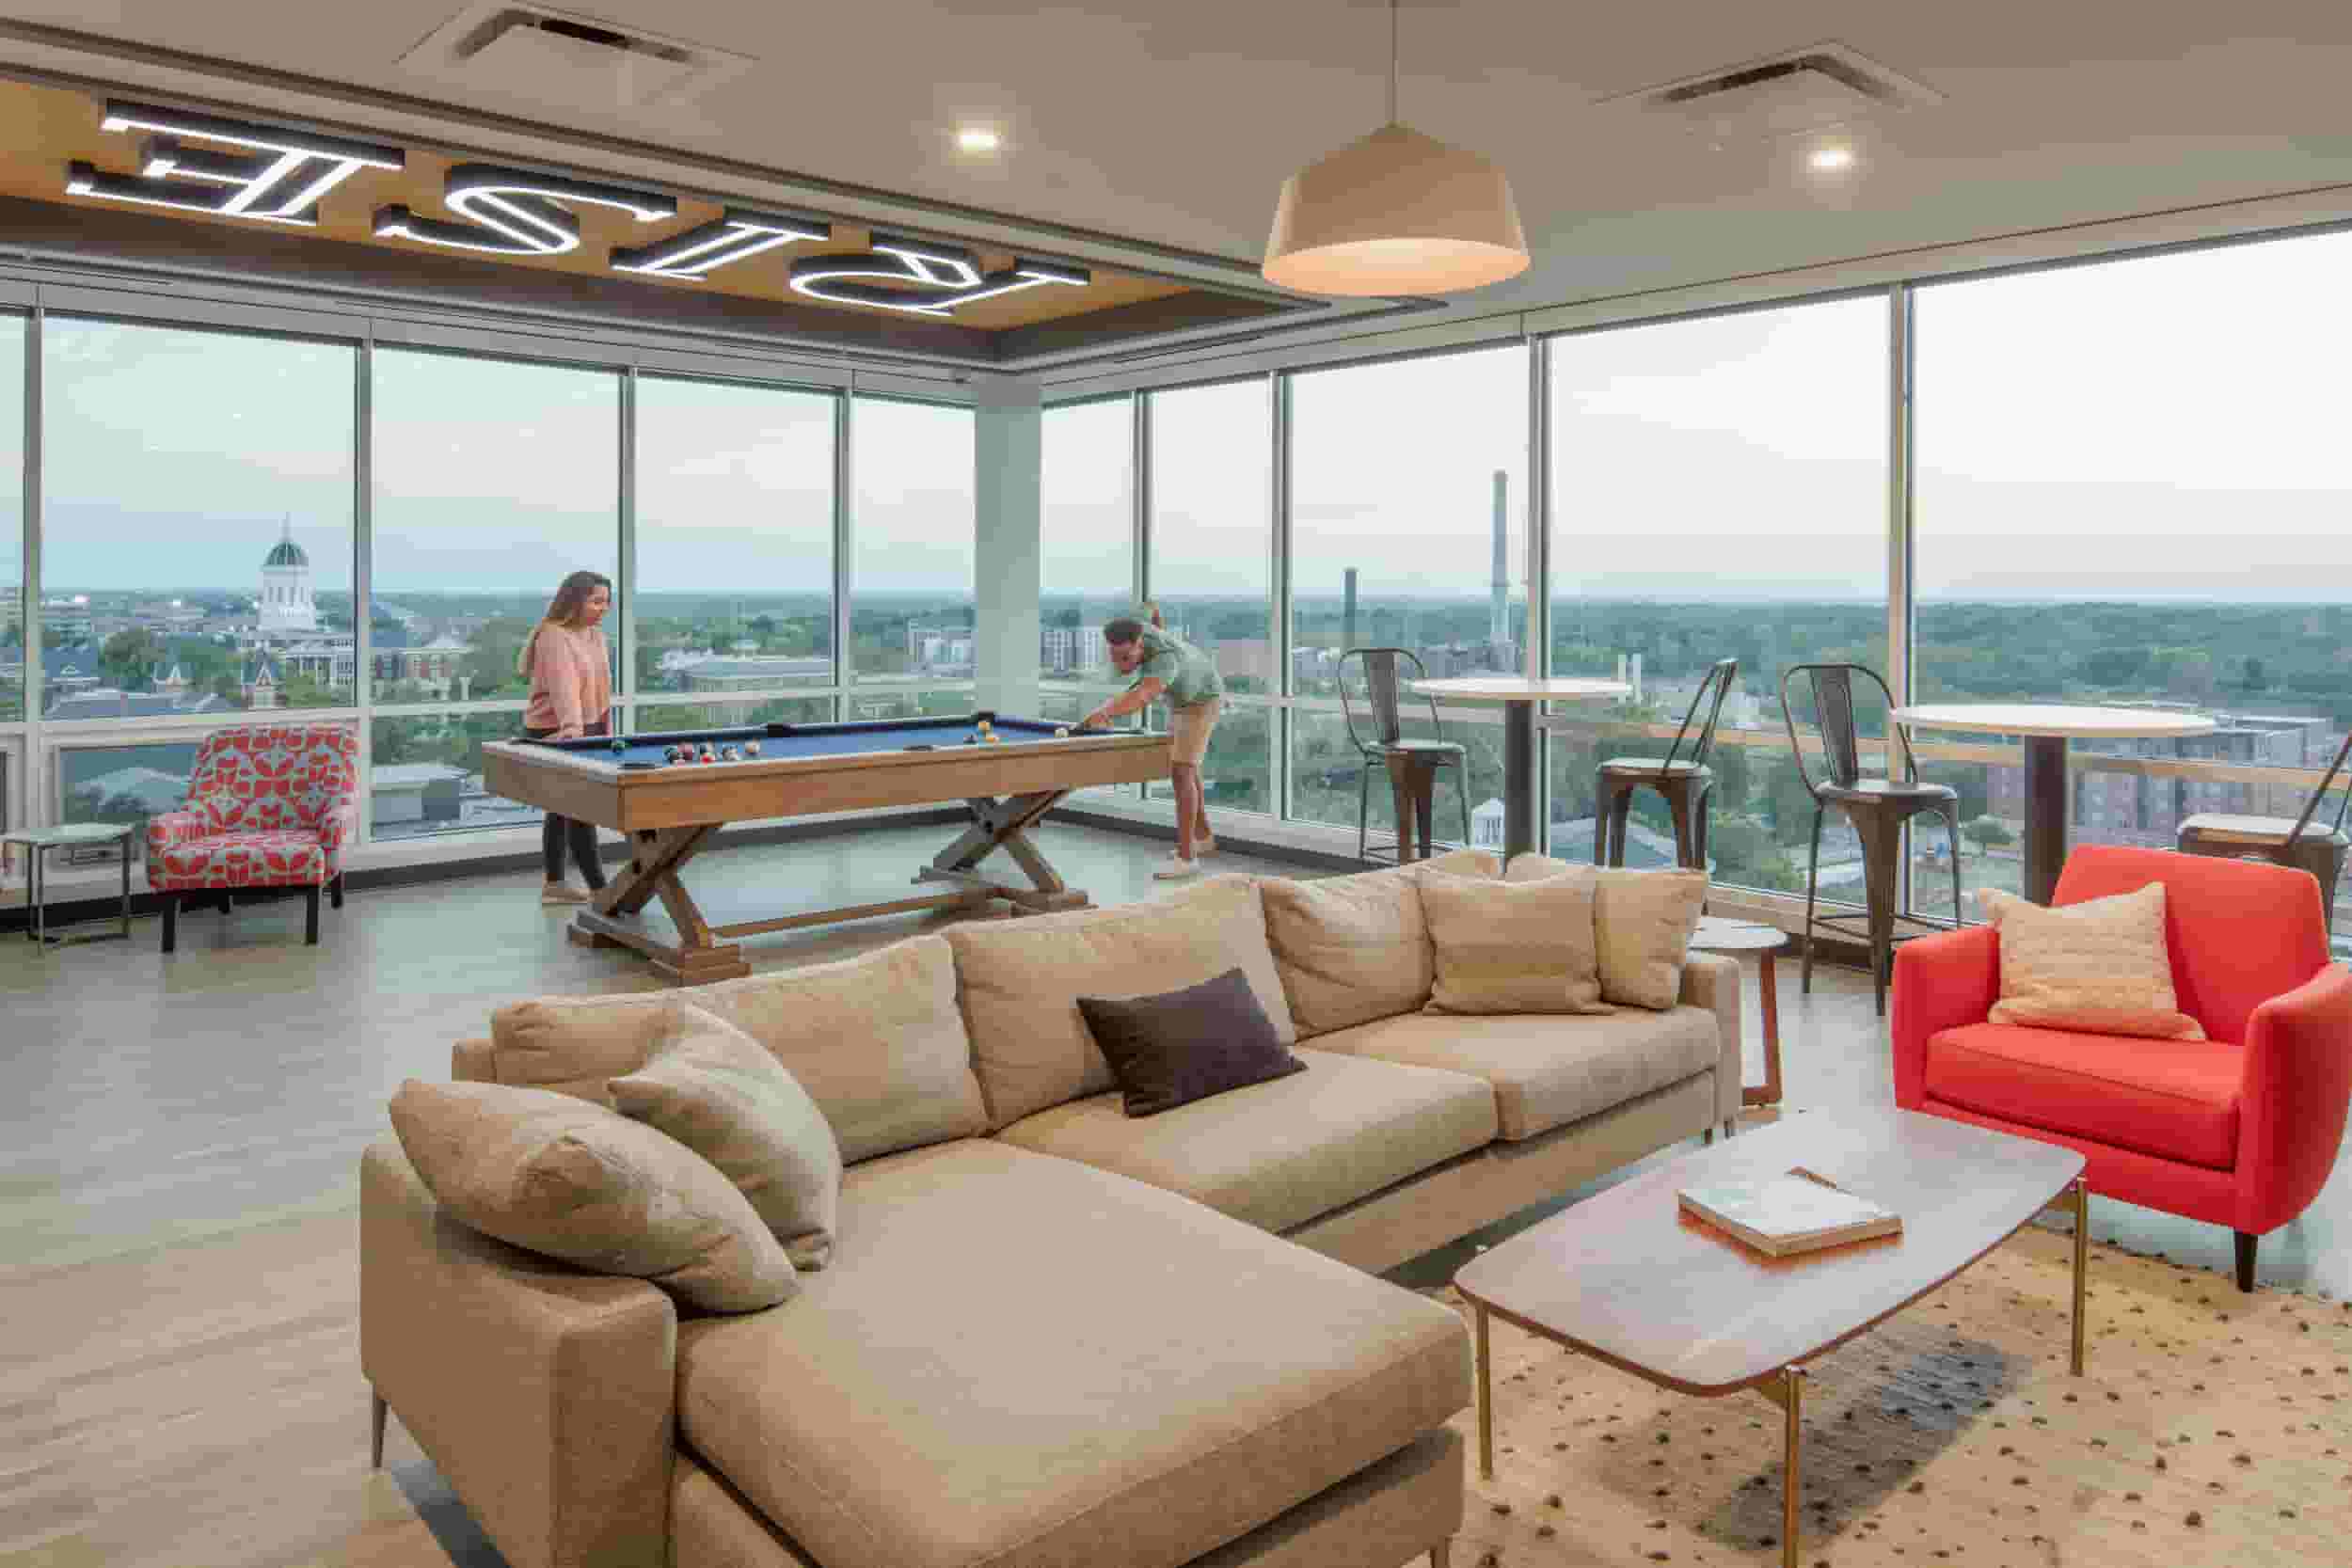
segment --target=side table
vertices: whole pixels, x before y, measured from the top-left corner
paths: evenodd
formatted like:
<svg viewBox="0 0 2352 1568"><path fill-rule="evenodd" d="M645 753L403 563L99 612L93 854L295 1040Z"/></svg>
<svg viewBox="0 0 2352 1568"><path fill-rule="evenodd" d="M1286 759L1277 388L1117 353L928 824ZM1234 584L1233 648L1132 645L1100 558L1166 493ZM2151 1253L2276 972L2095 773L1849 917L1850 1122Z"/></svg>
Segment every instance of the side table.
<svg viewBox="0 0 2352 1568"><path fill-rule="evenodd" d="M1783 1095L1775 967L1775 955L1788 944L1789 936L1776 927L1719 917L1701 917L1689 944L1692 950L1724 953L1756 953L1759 959L1759 981L1766 1078L1761 1085L1742 1085L1741 1097L1743 1105L1779 1106Z"/></svg>
<svg viewBox="0 0 2352 1568"><path fill-rule="evenodd" d="M137 824L98 822L14 831L0 835L0 843L25 845L28 848L28 940L46 945L83 941L127 940L131 937L130 840L138 830ZM120 930L117 931L49 931L45 922L46 854L51 848L119 842L121 853Z"/></svg>

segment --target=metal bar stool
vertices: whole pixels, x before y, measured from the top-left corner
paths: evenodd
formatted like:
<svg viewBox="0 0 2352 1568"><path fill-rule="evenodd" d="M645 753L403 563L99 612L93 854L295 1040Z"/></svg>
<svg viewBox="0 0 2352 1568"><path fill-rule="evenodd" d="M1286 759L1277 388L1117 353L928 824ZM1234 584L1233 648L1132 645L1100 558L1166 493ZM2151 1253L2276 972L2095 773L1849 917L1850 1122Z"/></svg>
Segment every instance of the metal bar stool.
<svg viewBox="0 0 2352 1568"><path fill-rule="evenodd" d="M1425 679L1425 669L1416 654L1401 647L1351 648L1342 655L1337 668L1338 685L1350 739L1359 754L1359 858L1369 862L1375 857L1368 843L1368 800L1372 762L1381 760L1391 779L1397 828L1394 860L1399 863L1428 856L1432 837L1435 781L1439 768L1456 768L1463 845L1470 842L1467 747L1442 739L1434 697L1428 698L1430 723L1440 738L1425 739L1404 736L1400 709L1400 661L1410 664L1412 681ZM1358 661L1364 685L1369 734L1359 731L1349 686L1349 661ZM1412 852L1417 829L1421 853Z"/></svg>
<svg viewBox="0 0 2352 1568"><path fill-rule="evenodd" d="M1780 682L1783 710L1800 778L1816 803L1807 874L1801 990L1809 993L1817 926L1846 936L1845 923L1866 922L1878 1013L1883 1017L1895 943L1928 932L1894 933L1898 920L1942 931L1945 924L1897 910L1902 828L1915 816L1931 812L1943 817L1950 837L1955 926L1961 916L1960 839L1957 792L1948 786L1919 783L1910 743L1900 725L1889 722L1892 744L1901 751L1903 778L1863 778L1853 700L1854 675L1866 676L1892 710L1894 703L1883 679L1867 667L1849 663L1791 666ZM1816 914L1820 845L1825 812L1834 805L1847 816L1862 843L1867 903L1864 914L1820 915ZM1807 768L1790 694L1791 684L1801 675L1808 678L1828 775L1817 784Z"/></svg>
<svg viewBox="0 0 2352 1568"><path fill-rule="evenodd" d="M2266 861L2311 873L2319 883L2324 919L2331 936L2335 891L2352 841L2344 829L2347 807L2352 807L2352 792L2341 799L2332 825L2321 831L2312 825L2330 784L2352 753L2352 735L2348 735L2296 818L2199 813L2180 823L2175 847L2181 852L2201 856Z"/></svg>
<svg viewBox="0 0 2352 1568"><path fill-rule="evenodd" d="M1628 818L1633 794L1643 788L1654 789L1667 800L1674 826L1678 867L1706 870L1709 810L1716 776L1707 766L1722 708L1737 673L1736 658L1714 662L1698 686L1665 758L1611 758L1601 763L1596 772L1595 864L1624 865ZM1698 731L1687 755L1682 751L1695 722Z"/></svg>

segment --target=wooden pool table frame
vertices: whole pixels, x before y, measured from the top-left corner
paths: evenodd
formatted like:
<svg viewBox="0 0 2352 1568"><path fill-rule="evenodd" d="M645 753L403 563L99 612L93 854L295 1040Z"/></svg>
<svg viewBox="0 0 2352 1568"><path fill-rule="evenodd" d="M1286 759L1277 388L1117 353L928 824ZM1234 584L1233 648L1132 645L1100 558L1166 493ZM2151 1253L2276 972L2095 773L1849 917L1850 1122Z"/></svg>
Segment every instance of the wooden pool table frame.
<svg viewBox="0 0 2352 1568"><path fill-rule="evenodd" d="M1069 888L1027 835L1027 830L1073 789L1168 777L1170 740L1166 734L1110 733L917 752L887 751L629 769L602 757L529 742L489 742L483 747L485 784L492 793L619 832L632 842L632 863L575 914L567 935L581 945L624 945L648 957L659 973L683 986L750 974L736 939L806 926L934 908L981 909L1001 898L1018 914L1089 907L1086 892ZM953 800L964 800L974 816L972 825L914 875L914 881L951 883L948 891L723 925L707 921L678 874L729 822ZM1009 854L1032 884L1025 888L993 879L977 869L998 848ZM643 911L658 897L676 930L675 942L644 925Z"/></svg>

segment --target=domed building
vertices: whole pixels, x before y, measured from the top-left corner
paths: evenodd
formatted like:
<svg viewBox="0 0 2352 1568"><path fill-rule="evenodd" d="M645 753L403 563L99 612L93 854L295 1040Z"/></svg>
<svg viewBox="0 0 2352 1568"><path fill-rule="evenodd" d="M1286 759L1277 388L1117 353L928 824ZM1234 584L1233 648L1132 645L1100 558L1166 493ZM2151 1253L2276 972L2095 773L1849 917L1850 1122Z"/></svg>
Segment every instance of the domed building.
<svg viewBox="0 0 2352 1568"><path fill-rule="evenodd" d="M291 539L291 517L284 520L280 541L269 551L262 563L258 628L263 635L315 632L319 626L312 594L310 566L306 552Z"/></svg>

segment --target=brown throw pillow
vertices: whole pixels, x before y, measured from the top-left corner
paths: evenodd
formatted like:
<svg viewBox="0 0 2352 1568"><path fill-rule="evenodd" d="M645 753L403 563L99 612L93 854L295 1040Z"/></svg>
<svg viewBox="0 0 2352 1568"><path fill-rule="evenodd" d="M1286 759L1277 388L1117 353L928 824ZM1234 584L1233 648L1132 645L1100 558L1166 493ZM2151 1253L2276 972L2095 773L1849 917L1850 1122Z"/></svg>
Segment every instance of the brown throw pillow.
<svg viewBox="0 0 2352 1568"><path fill-rule="evenodd" d="M1075 1001L1122 1091L1126 1116L1147 1117L1224 1091L1303 1071L1306 1068L1283 1044L1239 967L1198 984L1158 995L1121 999L1078 996Z"/></svg>
<svg viewBox="0 0 2352 1568"><path fill-rule="evenodd" d="M1504 877L1508 882L1537 881L1575 869L1592 869L1597 876L1595 915L1601 998L1608 1002L1663 1011L1677 1006L1689 942L1704 907L1708 888L1708 873L1697 870L1636 871L1618 868L1582 868L1547 856L1522 855L1513 858Z"/></svg>
<svg viewBox="0 0 2352 1568"><path fill-rule="evenodd" d="M1417 881L1435 952L1435 980L1427 1012L1469 1014L1552 1013L1600 1014L1615 1011L1601 1000L1595 934L1595 886L1598 873L1588 867L1567 869L1543 880L1513 883L1427 873Z"/></svg>
<svg viewBox="0 0 2352 1568"><path fill-rule="evenodd" d="M1987 1015L1992 1022L2162 1038L2204 1039L2199 1021L2178 1011L2165 929L2166 888L2156 881L2134 892L2048 909L1997 890L1979 889L1979 903L1999 935L2000 998Z"/></svg>
<svg viewBox="0 0 2352 1568"><path fill-rule="evenodd" d="M834 1252L843 1164L839 1144L821 1110L788 1069L751 1036L682 999L666 1008L645 1067L608 1084L613 1102L621 1114L658 1129L701 1155L733 1182L785 1247L797 1270L823 1269Z"/></svg>
<svg viewBox="0 0 2352 1568"><path fill-rule="evenodd" d="M436 1199L462 1222L502 1241L601 1273L645 1278L692 1306L721 1312L750 1311L785 1302L799 1289L790 1259L741 1193L702 1157L665 1134L589 1101L549 1090L475 1083L437 1085L410 1080L393 1097L389 1114L405 1152Z"/></svg>

